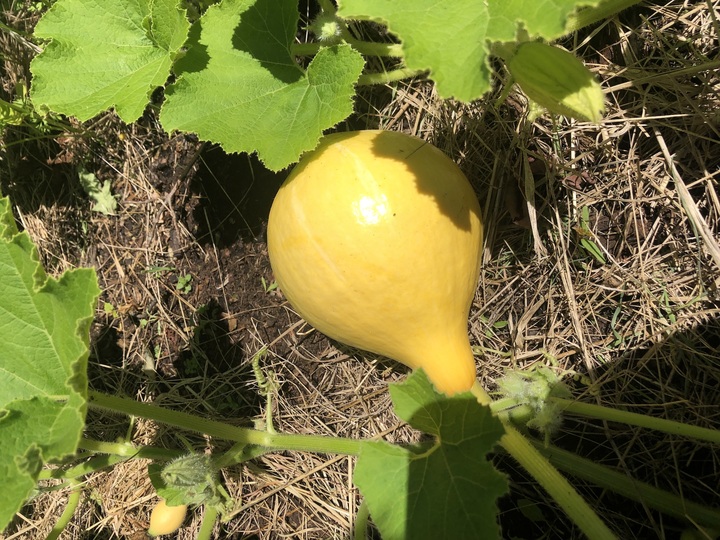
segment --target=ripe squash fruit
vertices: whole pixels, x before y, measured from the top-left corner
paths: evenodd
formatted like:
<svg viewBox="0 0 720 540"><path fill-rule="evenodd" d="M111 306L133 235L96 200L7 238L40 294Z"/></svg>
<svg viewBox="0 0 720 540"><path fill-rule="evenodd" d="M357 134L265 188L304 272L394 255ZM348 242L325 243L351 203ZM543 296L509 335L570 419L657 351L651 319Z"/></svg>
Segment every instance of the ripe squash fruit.
<svg viewBox="0 0 720 540"><path fill-rule="evenodd" d="M476 378L475 364L467 332L467 319L479 275L483 231L479 204L470 183L455 163L438 149L419 138L395 132L372 130L334 134L324 137L317 148L303 157L277 193L270 212L267 233L269 255L276 281L293 308L316 329L339 342L392 358L414 369L421 366L437 390L451 395L471 388Z"/></svg>

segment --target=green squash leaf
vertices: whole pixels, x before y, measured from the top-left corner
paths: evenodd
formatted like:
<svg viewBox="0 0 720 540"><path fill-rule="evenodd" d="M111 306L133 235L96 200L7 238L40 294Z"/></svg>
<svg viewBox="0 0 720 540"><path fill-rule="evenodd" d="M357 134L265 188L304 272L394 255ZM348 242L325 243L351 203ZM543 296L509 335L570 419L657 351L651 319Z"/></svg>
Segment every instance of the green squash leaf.
<svg viewBox="0 0 720 540"><path fill-rule="evenodd" d="M297 33L298 13L296 0L225 0L209 9L191 31L187 54L177 65L178 81L166 90L167 100L161 112L161 121L165 129L195 132L203 140L219 143L226 152L256 152L269 169L279 170L296 161L301 153L315 147L323 131L346 118L353 110L354 87L364 66L362 56L347 45L322 48L304 71L289 50Z"/></svg>
<svg viewBox="0 0 720 540"><path fill-rule="evenodd" d="M31 62L33 100L36 105L44 105L56 112L77 117L82 122L114 106L119 118L129 123L138 119L149 102L151 93L167 81L174 60L179 56L189 28L184 9L180 9L178 0L58 0L36 25L35 37L51 40L44 51Z"/></svg>
<svg viewBox="0 0 720 540"><path fill-rule="evenodd" d="M564 35L568 16L581 5L597 5L600 0L485 0L460 0L440 3L435 0L339 0L340 7L338 14L344 18L376 21L385 24L402 42L407 67L414 70L429 70L441 97L468 102L480 97L490 89L489 47L491 43L516 41L520 28L532 38L541 37L549 41Z"/></svg>
<svg viewBox="0 0 720 540"><path fill-rule="evenodd" d="M527 96L541 106L555 113L582 120L597 122L601 119L604 109L604 96L600 85L592 74L577 57L565 50L539 42L525 42L520 45L506 64L510 72Z"/></svg>
<svg viewBox="0 0 720 540"><path fill-rule="evenodd" d="M0 344L0 476L5 481L0 496L0 530L4 529L34 488L39 472L45 463L74 454L83 431L86 408L89 329L99 292L94 269L81 269L65 272L58 280L47 276L38 260L37 250L26 233L18 233L7 197L0 200Z"/></svg>
<svg viewBox="0 0 720 540"><path fill-rule="evenodd" d="M422 370L416 370L404 383L391 386L391 393L397 415L414 427L434 436L431 441L416 448L403 448L383 442L369 443L362 447L353 479L366 499L372 518L384 540L407 540L475 538L489 539L499 537L496 500L509 489L505 479L485 457L504 433L502 425L487 407L481 406L471 394L467 393L450 398L436 392Z"/></svg>

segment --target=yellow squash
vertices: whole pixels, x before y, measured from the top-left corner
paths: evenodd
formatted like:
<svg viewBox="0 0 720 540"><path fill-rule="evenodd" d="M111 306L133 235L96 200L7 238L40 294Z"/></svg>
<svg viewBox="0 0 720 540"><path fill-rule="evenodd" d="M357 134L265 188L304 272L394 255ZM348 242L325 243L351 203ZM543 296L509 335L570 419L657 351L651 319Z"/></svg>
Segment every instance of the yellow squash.
<svg viewBox="0 0 720 540"><path fill-rule="evenodd" d="M305 155L279 190L270 213L267 232L270 260L278 285L294 309L315 328L337 341L392 358L412 368L422 367L438 390L450 394L469 390L476 378L475 365L467 333L467 320L480 268L482 227L479 204L469 182L454 162L438 149L420 139L399 133L384 131L358 131L325 136L316 150Z"/></svg>
<svg viewBox="0 0 720 540"><path fill-rule="evenodd" d="M151 512L150 522L148 530L148 535L152 537L171 534L179 529L185 519L187 512L187 505L168 506L165 499L161 499Z"/></svg>

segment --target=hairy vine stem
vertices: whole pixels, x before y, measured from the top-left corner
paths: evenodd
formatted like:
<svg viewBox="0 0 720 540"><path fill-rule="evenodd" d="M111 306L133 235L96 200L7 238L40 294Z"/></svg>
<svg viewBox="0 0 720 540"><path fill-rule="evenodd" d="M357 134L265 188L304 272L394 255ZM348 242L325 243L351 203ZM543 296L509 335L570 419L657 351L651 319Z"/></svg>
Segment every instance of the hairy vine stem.
<svg viewBox="0 0 720 540"><path fill-rule="evenodd" d="M594 540L614 539L616 537L608 527L568 481L531 443L527 437L523 436L508 420L503 420L505 433L500 440L500 444L548 493L563 509L589 539ZM472 389L472 393L482 405L491 406L492 400L477 380Z"/></svg>
<svg viewBox="0 0 720 540"><path fill-rule="evenodd" d="M204 514L202 519L202 523L197 535L196 540L211 540L214 525L218 517L218 511L215 507L209 506L205 506L204 510Z"/></svg>
<svg viewBox="0 0 720 540"><path fill-rule="evenodd" d="M245 444L280 450L293 450L351 455L357 455L363 442L355 439L331 437L316 435L271 433L250 428L240 427L182 412L170 410L154 405L138 402L133 399L113 396L95 391L88 391L88 406L112 412L151 419L165 424L227 440Z"/></svg>
<svg viewBox="0 0 720 540"><path fill-rule="evenodd" d="M72 479L69 483L71 486L71 490L66 507L48 535L46 540L57 540L70 522L79 504L82 491L81 482Z"/></svg>
<svg viewBox="0 0 720 540"><path fill-rule="evenodd" d="M349 37L343 40L350 45L363 55L379 57L404 58L404 52L400 44L372 42L360 40ZM310 42L306 43L299 43L293 44L290 51L293 55L300 56L312 56L318 53L320 49L327 46L327 44L315 42Z"/></svg>
<svg viewBox="0 0 720 540"><path fill-rule="evenodd" d="M716 444L720 444L720 431L716 430L651 416L573 400L555 397L549 397L547 401L559 405L563 413L622 423L655 430L675 435L683 436Z"/></svg>

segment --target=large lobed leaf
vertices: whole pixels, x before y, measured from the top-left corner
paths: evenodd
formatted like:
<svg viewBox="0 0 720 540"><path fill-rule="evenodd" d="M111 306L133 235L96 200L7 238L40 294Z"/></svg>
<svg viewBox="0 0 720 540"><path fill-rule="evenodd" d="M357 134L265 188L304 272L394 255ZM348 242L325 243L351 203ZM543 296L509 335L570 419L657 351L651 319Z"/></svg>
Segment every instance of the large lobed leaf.
<svg viewBox="0 0 720 540"><path fill-rule="evenodd" d="M301 153L314 148L323 132L351 114L353 109L354 86L364 66L362 56L347 45L321 49L304 72L289 51L297 33L298 13L296 0L224 0L219 4L211 7L192 30L188 45L188 53L177 65L178 81L166 90L167 99L161 113L161 121L166 129L196 132L202 139L220 143L227 152L256 152L269 169L279 170L296 161Z"/></svg>
<svg viewBox="0 0 720 540"><path fill-rule="evenodd" d="M26 233L17 233L8 198L0 198L0 462L0 476L3 480L3 488L0 492L0 531L6 526L35 486L38 474L44 463L70 455L75 452L83 430L86 409L89 326L99 292L95 272L90 269L79 269L66 272L57 280L46 275L38 260L37 251Z"/></svg>
<svg viewBox="0 0 720 540"><path fill-rule="evenodd" d="M552 40L564 35L568 15L575 11L578 6L597 5L601 0L458 0L451 2L439 2L433 0L339 0L339 15L345 18L376 21L385 24L402 42L407 67L416 70L429 70L441 97L469 101L480 97L490 89L489 45L495 42L514 42L521 27L531 38L538 37Z"/></svg>
<svg viewBox="0 0 720 540"><path fill-rule="evenodd" d="M45 105L53 111L76 117L84 121L113 106L120 118L129 123L138 119L149 102L151 93L167 81L173 62L179 54L188 32L189 24L177 0L58 0L37 24L34 36L51 40L43 52L32 61L32 97L36 104Z"/></svg>
<svg viewBox="0 0 720 540"><path fill-rule="evenodd" d="M34 103L85 120L113 106L123 121L133 121L141 115L155 89L166 84L172 72L178 79L167 88L161 118L164 129L197 133L202 139L218 143L228 152L256 152L270 169L278 170L296 161L303 152L314 148L323 132L352 114L354 87L365 64L361 55L347 44L321 48L306 68L300 66L290 50L297 34L299 16L297 0L224 0L210 7L191 29L178 0L58 0L37 24L35 36L49 40L46 49L32 61ZM519 34L551 40L564 34L567 18L579 5L597 5L600 0L462 0L440 3L435 0L340 0L340 16L384 22L401 40L408 68L429 71L440 95L470 102L490 90L489 50L492 43L515 41Z"/></svg>
<svg viewBox="0 0 720 540"><path fill-rule="evenodd" d="M504 433L502 425L492 414L489 408L479 405L475 397L468 393L449 398L436 392L421 369L417 370L403 384L391 385L391 393L397 415L414 427L434 437L432 441L417 448L405 448L382 442L364 443L355 469L354 480L365 498L372 517L384 540L432 540L468 538L489 539L499 537L496 500L509 489L505 479L485 457Z"/></svg>
<svg viewBox="0 0 720 540"><path fill-rule="evenodd" d="M297 62L290 49L297 32L299 16L296 0L225 0L209 8L192 29L177 0L58 0L39 22L34 35L50 40L45 50L32 61L33 76L32 95L36 104L85 120L112 107L127 123L138 119L149 101L151 92L166 83L173 69L179 80L166 89L167 100L162 109L161 120L165 129L197 133L202 139L220 144L227 152L255 152L272 170L279 170L298 160L301 153L313 149L324 131L352 114L354 86L364 66L363 56L347 45L320 49L305 70Z"/></svg>

